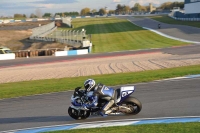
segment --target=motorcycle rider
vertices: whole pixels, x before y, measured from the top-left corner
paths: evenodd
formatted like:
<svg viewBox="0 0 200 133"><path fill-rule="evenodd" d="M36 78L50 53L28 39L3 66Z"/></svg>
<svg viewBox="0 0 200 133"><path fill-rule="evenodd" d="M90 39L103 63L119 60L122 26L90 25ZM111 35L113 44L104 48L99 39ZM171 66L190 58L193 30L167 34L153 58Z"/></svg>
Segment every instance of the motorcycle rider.
<svg viewBox="0 0 200 133"><path fill-rule="evenodd" d="M91 96L89 96L89 100L92 102L88 104L83 104L84 108L88 108L97 106L98 103L98 99L103 99L107 101L107 102L102 108L100 112L100 115L103 116L107 116L112 110L109 108L114 104L115 90L112 88L110 88L100 83L99 83L96 85L95 81L92 79L87 79L84 83L85 90L86 92L91 94Z"/></svg>

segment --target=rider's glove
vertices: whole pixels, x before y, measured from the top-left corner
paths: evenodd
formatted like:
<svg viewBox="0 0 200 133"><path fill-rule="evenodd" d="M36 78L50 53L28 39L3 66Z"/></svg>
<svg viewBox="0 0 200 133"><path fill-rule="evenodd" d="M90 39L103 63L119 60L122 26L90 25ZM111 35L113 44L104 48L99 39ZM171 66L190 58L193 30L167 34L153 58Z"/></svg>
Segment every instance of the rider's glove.
<svg viewBox="0 0 200 133"><path fill-rule="evenodd" d="M95 96L92 96L88 97L88 100L91 102L93 102L95 98L93 97Z"/></svg>
<svg viewBox="0 0 200 133"><path fill-rule="evenodd" d="M82 107L83 109L88 110L90 110L87 108L89 108L88 104L83 104Z"/></svg>

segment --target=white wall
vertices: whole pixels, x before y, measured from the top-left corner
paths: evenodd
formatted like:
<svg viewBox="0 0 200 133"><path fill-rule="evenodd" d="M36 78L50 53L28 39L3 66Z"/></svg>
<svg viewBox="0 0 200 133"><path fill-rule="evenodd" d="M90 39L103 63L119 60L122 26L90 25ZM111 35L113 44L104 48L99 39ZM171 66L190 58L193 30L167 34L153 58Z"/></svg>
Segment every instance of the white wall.
<svg viewBox="0 0 200 133"><path fill-rule="evenodd" d="M82 50L77 50L77 55L88 54L88 49L80 49Z"/></svg>
<svg viewBox="0 0 200 133"><path fill-rule="evenodd" d="M81 49L79 50L64 51L57 51L55 52L55 56L65 56L78 55L88 54L88 49ZM73 52L72 53L72 51L73 51ZM70 52L71 52L71 53L70 54Z"/></svg>
<svg viewBox="0 0 200 133"><path fill-rule="evenodd" d="M15 54L13 53L9 53L11 54L0 54L0 60L6 60L15 59Z"/></svg>
<svg viewBox="0 0 200 133"><path fill-rule="evenodd" d="M66 51L56 51L55 54L55 56L67 56L68 54L68 52Z"/></svg>
<svg viewBox="0 0 200 133"><path fill-rule="evenodd" d="M193 3L185 4L185 8L184 6L185 10L185 14L191 14L196 13L200 13L200 2L197 2Z"/></svg>

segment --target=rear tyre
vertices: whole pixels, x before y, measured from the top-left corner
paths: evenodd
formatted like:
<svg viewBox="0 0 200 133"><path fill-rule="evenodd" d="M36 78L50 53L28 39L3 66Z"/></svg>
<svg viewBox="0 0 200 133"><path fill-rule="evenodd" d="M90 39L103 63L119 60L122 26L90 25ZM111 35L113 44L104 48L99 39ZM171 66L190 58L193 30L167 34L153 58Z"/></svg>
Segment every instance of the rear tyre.
<svg viewBox="0 0 200 133"><path fill-rule="evenodd" d="M73 108L69 107L68 110L69 117L70 115L73 119L78 120L82 120L88 118L90 115L90 111L88 111L80 110L80 112L77 110Z"/></svg>
<svg viewBox="0 0 200 133"><path fill-rule="evenodd" d="M126 104L126 106L130 108L132 111L132 112L126 114L128 114L135 115L139 113L140 112L142 108L142 104L141 103L137 98L133 97L129 96L131 97L129 97L126 99L125 100L122 104Z"/></svg>

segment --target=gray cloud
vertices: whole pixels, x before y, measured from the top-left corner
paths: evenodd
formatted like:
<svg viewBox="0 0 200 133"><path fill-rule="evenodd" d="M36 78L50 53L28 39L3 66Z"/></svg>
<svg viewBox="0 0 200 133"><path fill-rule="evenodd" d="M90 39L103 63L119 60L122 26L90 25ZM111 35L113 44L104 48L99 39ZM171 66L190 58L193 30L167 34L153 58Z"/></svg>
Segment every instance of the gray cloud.
<svg viewBox="0 0 200 133"><path fill-rule="evenodd" d="M12 2L1 2L0 6L0 10L6 10L10 9L8 10L13 9L25 9L32 8L32 6L25 6L22 4L20 4L16 2L10 3Z"/></svg>
<svg viewBox="0 0 200 133"><path fill-rule="evenodd" d="M40 8L46 8L41 6L39 7L37 6L27 5L12 3L14 4L7 3L3 3L5 4L0 4L0 10L8 10L13 9L11 10L16 9L23 9L21 10L26 9L28 9L37 8L35 7Z"/></svg>
<svg viewBox="0 0 200 133"><path fill-rule="evenodd" d="M63 4L72 3L76 3L79 1L75 0L40 0L40 1L24 2L16 2L18 1L11 2L7 1L9 2L2 1L0 5L0 10L13 9L22 9L37 8L47 8L45 7L39 7L36 5L41 4Z"/></svg>
<svg viewBox="0 0 200 133"><path fill-rule="evenodd" d="M28 3L42 4L63 4L72 3L76 3L79 1L75 0L39 0L41 1L30 2Z"/></svg>

